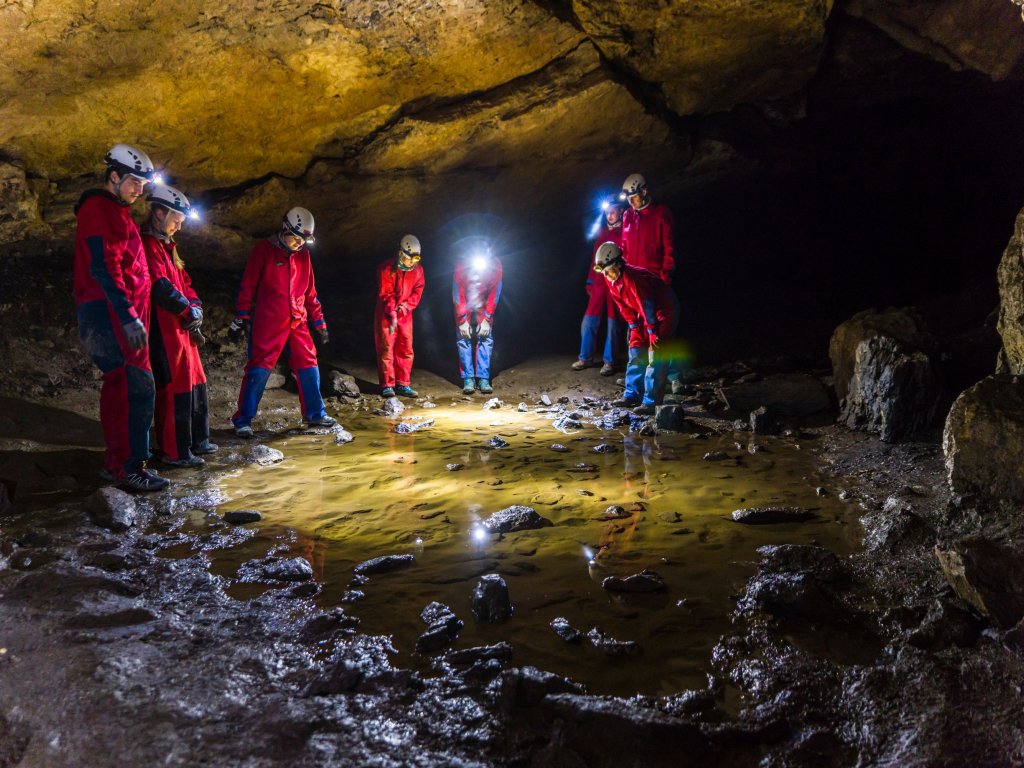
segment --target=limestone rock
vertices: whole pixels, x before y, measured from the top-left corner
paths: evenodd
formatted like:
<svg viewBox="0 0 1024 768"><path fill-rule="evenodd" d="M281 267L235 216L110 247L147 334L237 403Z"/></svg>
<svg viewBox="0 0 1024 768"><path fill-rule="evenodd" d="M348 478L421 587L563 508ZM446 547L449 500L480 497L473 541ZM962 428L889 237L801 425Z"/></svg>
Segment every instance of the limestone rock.
<svg viewBox="0 0 1024 768"><path fill-rule="evenodd" d="M471 600L471 609L478 621L497 623L501 623L507 620L513 613L513 607L510 600L507 584L501 576L496 574L487 574L481 578L474 590Z"/></svg>
<svg viewBox="0 0 1024 768"><path fill-rule="evenodd" d="M554 525L551 521L539 515L533 508L521 505L514 505L496 512L481 522L483 527L490 533L503 533L547 527Z"/></svg>
<svg viewBox="0 0 1024 768"><path fill-rule="evenodd" d="M934 424L941 396L940 378L930 358L937 345L918 314L910 309L882 311L869 310L858 314L838 327L830 339L829 352L833 367L836 392L841 406L839 421L849 427L878 433L883 441L894 441L908 437Z"/></svg>
<svg viewBox="0 0 1024 768"><path fill-rule="evenodd" d="M413 564L415 557L411 554L403 554L401 555L393 555L381 556L361 563L355 566L354 572L359 575L365 575L385 573L405 568Z"/></svg>
<svg viewBox="0 0 1024 768"><path fill-rule="evenodd" d="M1024 427L1024 384L1006 376L990 376L961 394L954 403L947 417L943 435L943 445L948 481L953 492L963 496L977 495L991 501L1019 502L1024 500Z"/></svg>
<svg viewBox="0 0 1024 768"><path fill-rule="evenodd" d="M87 499L86 506L97 525L116 531L124 531L142 521L142 515L135 499L132 495L122 490L111 487L103 487L98 490Z"/></svg>
<svg viewBox="0 0 1024 768"><path fill-rule="evenodd" d="M832 406L827 392L820 380L810 374L793 373L770 376L762 380L736 384L720 388L718 395L731 408L740 413L749 413L763 406L776 415L789 416L803 416L829 411Z"/></svg>
<svg viewBox="0 0 1024 768"><path fill-rule="evenodd" d="M258 443L253 445L247 450L246 455L247 461L264 466L269 466L280 462L284 460L284 454L278 450Z"/></svg>
<svg viewBox="0 0 1024 768"><path fill-rule="evenodd" d="M980 539L962 539L949 545L935 545L935 553L946 577L958 596L1005 629L1011 628L1024 618L1024 538L1006 543Z"/></svg>
<svg viewBox="0 0 1024 768"><path fill-rule="evenodd" d="M740 509L733 511L731 517L736 522L751 525L789 523L806 521L816 517L815 513L800 507L755 507Z"/></svg>
<svg viewBox="0 0 1024 768"><path fill-rule="evenodd" d="M311 565L306 559L300 556L291 558L272 561L264 565L264 575L268 578L283 581L306 581L313 578L314 573Z"/></svg>
<svg viewBox="0 0 1024 768"><path fill-rule="evenodd" d="M262 514L256 510L237 510L226 512L223 516L223 521L234 524L243 524L253 522L259 522L262 518Z"/></svg>
<svg viewBox="0 0 1024 768"><path fill-rule="evenodd" d="M656 411L655 420L656 426L659 431L667 431L678 432L685 431L688 427L685 417L685 412L682 406L676 405L662 405L657 407Z"/></svg>
<svg viewBox="0 0 1024 768"><path fill-rule="evenodd" d="M831 582L839 580L844 576L843 568L835 554L821 546L786 544L784 545L767 545L757 549L762 558L759 568L762 572L789 573L809 573L820 581Z"/></svg>
<svg viewBox="0 0 1024 768"><path fill-rule="evenodd" d="M331 371L328 378L329 382L328 393L340 396L355 398L359 397L361 393L353 376L337 371Z"/></svg>
<svg viewBox="0 0 1024 768"><path fill-rule="evenodd" d="M645 569L644 571L626 577L608 576L602 582L602 587L609 591L633 593L649 593L663 591L667 588L661 576L655 572Z"/></svg>
<svg viewBox="0 0 1024 768"><path fill-rule="evenodd" d="M30 236L49 234L49 227L44 225L40 216L38 195L26 178L25 169L20 165L0 159L0 245L18 242Z"/></svg>
<svg viewBox="0 0 1024 768"><path fill-rule="evenodd" d="M432 653L440 650L454 642L464 624L447 606L438 602L432 602L421 612L421 618L428 626L427 630L419 637L416 643L416 650L421 653Z"/></svg>
<svg viewBox="0 0 1024 768"><path fill-rule="evenodd" d="M1004 359L1007 367L1006 372L1013 374L1024 374L1024 209L1017 216L1013 235L1004 252L997 271L1000 299L998 331L1002 339Z"/></svg>

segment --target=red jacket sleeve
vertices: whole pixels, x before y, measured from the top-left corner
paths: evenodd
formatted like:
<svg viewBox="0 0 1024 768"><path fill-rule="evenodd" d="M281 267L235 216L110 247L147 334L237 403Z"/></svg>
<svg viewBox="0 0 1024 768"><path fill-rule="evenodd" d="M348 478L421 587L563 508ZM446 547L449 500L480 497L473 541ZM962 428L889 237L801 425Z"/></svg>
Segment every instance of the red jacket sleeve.
<svg viewBox="0 0 1024 768"><path fill-rule="evenodd" d="M412 272L413 282L409 292L408 296L404 302L409 311L414 310L420 302L425 285L425 277L424 270L418 264Z"/></svg>
<svg viewBox="0 0 1024 768"><path fill-rule="evenodd" d="M251 318L251 311L255 300L255 296L264 271L265 259L265 252L262 243L258 243L251 253L246 265L241 284L235 311L236 317L247 320Z"/></svg>
<svg viewBox="0 0 1024 768"><path fill-rule="evenodd" d="M468 308L467 297L465 288L466 284L465 271L464 267L461 263L456 266L453 278L452 291L452 295L455 312L456 324L460 325L468 320Z"/></svg>
<svg viewBox="0 0 1024 768"><path fill-rule="evenodd" d="M123 324L138 318L125 283L122 265L127 253L127 238L131 236L129 231L117 231L124 228L122 221L119 226L98 214L80 218L80 225L84 230L84 240L90 253L89 273L102 290L107 300L112 306L119 320Z"/></svg>
<svg viewBox="0 0 1024 768"><path fill-rule="evenodd" d="M623 273L615 283L609 284L609 293L613 299L623 318L629 326L637 326L638 314L623 297L623 293L628 290L624 283L626 278ZM607 279L602 276L600 279Z"/></svg>
<svg viewBox="0 0 1024 768"><path fill-rule="evenodd" d="M674 218L668 206L662 206L659 235L663 256L660 276L666 283L670 283L675 266L674 251Z"/></svg>
<svg viewBox="0 0 1024 768"><path fill-rule="evenodd" d="M305 257L307 262L308 276L308 281L305 293L305 305L308 321L313 328L325 328L326 326L321 304L316 291L314 274L310 255L307 250Z"/></svg>
<svg viewBox="0 0 1024 768"><path fill-rule="evenodd" d="M484 312L485 317L489 320L493 318L500 296L502 285L502 278L503 274L501 261L494 257L494 270L492 280L489 286L485 301Z"/></svg>
<svg viewBox="0 0 1024 768"><path fill-rule="evenodd" d="M394 277L390 268L392 264L392 260L386 260L379 265L377 269L378 301L386 314L392 315L396 312L397 304L395 293Z"/></svg>

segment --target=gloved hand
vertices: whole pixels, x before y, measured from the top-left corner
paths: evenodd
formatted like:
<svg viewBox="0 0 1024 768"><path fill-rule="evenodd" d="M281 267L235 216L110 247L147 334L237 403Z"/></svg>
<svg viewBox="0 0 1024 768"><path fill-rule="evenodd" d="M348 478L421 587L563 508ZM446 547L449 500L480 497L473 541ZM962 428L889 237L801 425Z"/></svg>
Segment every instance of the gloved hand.
<svg viewBox="0 0 1024 768"><path fill-rule="evenodd" d="M144 324L137 317L126 323L122 324L122 329L129 347L134 350L138 350L146 347L148 340L148 336Z"/></svg>
<svg viewBox="0 0 1024 768"><path fill-rule="evenodd" d="M393 336L396 332L397 326L397 317L391 315L391 317L388 329L388 334Z"/></svg>
<svg viewBox="0 0 1024 768"><path fill-rule="evenodd" d="M401 317L408 313L409 311L408 307L404 304L398 304L396 311L398 317Z"/></svg>
<svg viewBox="0 0 1024 768"><path fill-rule="evenodd" d="M322 347L328 345L329 341L329 334L326 326L322 326L313 329Z"/></svg>
<svg viewBox="0 0 1024 768"><path fill-rule="evenodd" d="M477 328L477 334L479 338L483 339L489 337L491 332L491 325L489 321L485 318L481 320L481 321Z"/></svg>
<svg viewBox="0 0 1024 768"><path fill-rule="evenodd" d="M237 343L249 335L250 329L250 321L246 319L236 317L230 325L228 329L228 337L231 342Z"/></svg>
<svg viewBox="0 0 1024 768"><path fill-rule="evenodd" d="M203 313L201 307L193 305L192 304L184 314L180 316L180 321L184 330L190 331L199 329L203 320Z"/></svg>
<svg viewBox="0 0 1024 768"><path fill-rule="evenodd" d="M197 328L189 331L189 337L193 345L197 347L201 347L205 346L206 340L201 331Z"/></svg>
<svg viewBox="0 0 1024 768"><path fill-rule="evenodd" d="M471 329L468 321L465 321L457 327L460 335L462 339L467 340L471 339Z"/></svg>
<svg viewBox="0 0 1024 768"><path fill-rule="evenodd" d="M657 334L654 329L648 328L647 331L647 335L650 348L656 349L660 340Z"/></svg>

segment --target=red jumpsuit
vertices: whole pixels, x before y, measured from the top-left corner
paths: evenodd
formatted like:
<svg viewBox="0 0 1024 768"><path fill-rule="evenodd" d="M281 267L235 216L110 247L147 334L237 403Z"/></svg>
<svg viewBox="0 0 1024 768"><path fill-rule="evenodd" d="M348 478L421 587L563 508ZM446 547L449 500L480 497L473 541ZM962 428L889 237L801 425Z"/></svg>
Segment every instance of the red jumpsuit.
<svg viewBox="0 0 1024 768"><path fill-rule="evenodd" d="M593 253L587 270L586 289L589 299L581 325L581 344L579 359L589 364L593 361L597 347L601 317L607 316L607 332L602 361L610 365L621 365L623 344L622 319L615 302L609 294L606 280L591 269L594 263L593 257L604 242L613 242L620 245L622 231L621 224L610 228L606 221L594 242Z"/></svg>
<svg viewBox="0 0 1024 768"><path fill-rule="evenodd" d="M674 217L666 205L652 203L640 211L630 208L623 215L621 247L625 261L630 265L648 270L661 278L665 283L670 283L675 264L673 240L674 234Z"/></svg>
<svg viewBox="0 0 1024 768"><path fill-rule="evenodd" d="M209 440L208 397L206 379L197 344L183 327L183 316L187 316L190 306L203 306L191 285L191 280L180 261L175 262L176 250L175 243L159 233L146 230L142 238L153 284L150 344L150 357L156 383L156 435L164 457L175 461L190 458L192 447L198 447Z"/></svg>
<svg viewBox="0 0 1024 768"><path fill-rule="evenodd" d="M286 354L299 384L300 405L307 420L314 420L327 415L320 391L317 355L309 328L324 328L325 322L316 290L309 251L304 248L292 253L283 248L275 238L260 241L253 250L246 265L236 307L236 318L251 321L249 343L249 358L240 393L238 410L232 419L236 427L249 426L256 413L269 375L282 353Z"/></svg>
<svg viewBox="0 0 1024 768"><path fill-rule="evenodd" d="M137 350L129 348L121 326L137 318L149 328L151 282L139 230L130 214L130 208L105 190L90 190L83 194L75 210L77 217L73 280L80 340L90 358L103 374L100 395L100 420L106 448L104 466L119 481L149 459L149 432L153 416L155 390L147 346Z"/></svg>
<svg viewBox="0 0 1024 768"><path fill-rule="evenodd" d="M412 312L420 302L425 283L424 272L420 264L415 264L409 271L398 268L396 257L381 262L377 269L377 280L378 294L374 316L374 334L376 347L379 384L383 387L406 386L410 384L414 357L413 342L413 321Z"/></svg>

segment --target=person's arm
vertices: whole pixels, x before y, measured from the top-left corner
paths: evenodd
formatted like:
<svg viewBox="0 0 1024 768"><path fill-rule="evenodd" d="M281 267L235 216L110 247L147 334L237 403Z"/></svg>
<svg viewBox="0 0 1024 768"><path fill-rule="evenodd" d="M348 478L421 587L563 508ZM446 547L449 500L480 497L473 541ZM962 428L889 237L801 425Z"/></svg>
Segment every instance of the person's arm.
<svg viewBox="0 0 1024 768"><path fill-rule="evenodd" d="M307 285L304 296L304 301L307 314L307 320L310 326L314 329L326 329L326 325L321 304L316 290L314 274L310 255L306 251L306 264L308 272L308 278Z"/></svg>
<svg viewBox="0 0 1024 768"><path fill-rule="evenodd" d="M498 259L494 259L494 271L485 302L484 311L485 318L489 321L492 321L499 300L502 287L502 279L503 275L501 262Z"/></svg>
<svg viewBox="0 0 1024 768"><path fill-rule="evenodd" d="M672 278L675 268L674 245L675 224L673 215L667 207L662 207L660 211L662 215L660 223L660 243L663 255L660 277L667 283L671 283Z"/></svg>
<svg viewBox="0 0 1024 768"><path fill-rule="evenodd" d="M420 303L425 286L425 277L424 270L418 265L412 272L413 284L411 288L407 299L403 303L409 312L413 311Z"/></svg>
<svg viewBox="0 0 1024 768"><path fill-rule="evenodd" d="M387 261L378 266L377 272L378 294L378 300L381 304L386 315L390 317L394 317L397 307L397 303L394 288L394 278L390 270L391 262Z"/></svg>
<svg viewBox="0 0 1024 768"><path fill-rule="evenodd" d="M456 325L461 325L467 322L469 313L466 289L465 271L462 265L458 264L455 269L452 286L452 297L455 313Z"/></svg>
<svg viewBox="0 0 1024 768"><path fill-rule="evenodd" d="M122 266L125 257L127 244L126 237L128 232L118 232L116 228L96 217L91 222L93 232L84 237L89 253L89 273L101 288L107 300L112 306L119 321L123 325L139 319L128 296Z"/></svg>

